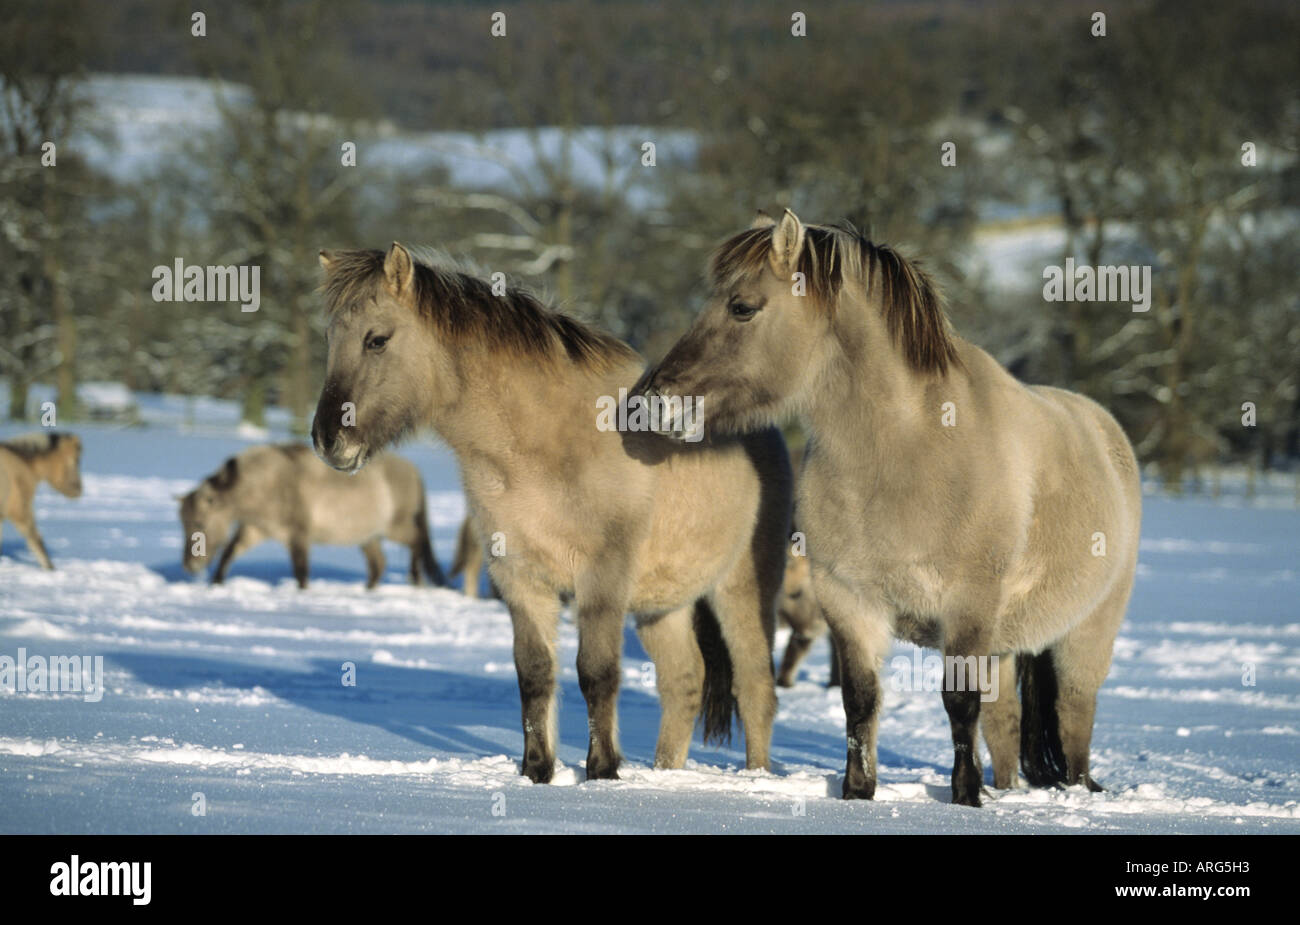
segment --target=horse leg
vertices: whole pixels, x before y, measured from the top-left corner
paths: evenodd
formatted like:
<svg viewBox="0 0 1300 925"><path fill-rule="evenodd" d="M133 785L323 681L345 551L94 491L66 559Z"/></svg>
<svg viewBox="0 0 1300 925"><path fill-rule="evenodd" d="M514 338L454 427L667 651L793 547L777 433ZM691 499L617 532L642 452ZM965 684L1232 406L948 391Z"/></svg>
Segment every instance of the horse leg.
<svg viewBox="0 0 1300 925"><path fill-rule="evenodd" d="M289 549L293 573L300 589L306 589L308 585L309 565L309 545L306 538L299 535L291 537L289 543Z"/></svg>
<svg viewBox="0 0 1300 925"><path fill-rule="evenodd" d="M53 570L54 567L30 511L26 511L24 517L13 520L19 532L24 538L29 548L35 556L42 567L47 570Z"/></svg>
<svg viewBox="0 0 1300 925"><path fill-rule="evenodd" d="M524 744L521 773L535 783L549 783L553 777L557 734L557 719L555 703L556 664L555 643L559 604L555 597L542 589L523 588L514 582L506 598L513 628L513 652L520 694Z"/></svg>
<svg viewBox="0 0 1300 925"><path fill-rule="evenodd" d="M11 519L42 567L47 570L53 570L53 566L41 536L36 526L35 519L31 504L32 499L29 494L24 501L22 494L18 495L12 499L15 503L9 512Z"/></svg>
<svg viewBox="0 0 1300 925"><path fill-rule="evenodd" d="M989 750L993 769L993 786L998 789L1011 789L1019 786L1019 762L1021 710L1016 688L1015 656L998 656L998 690L995 698L981 704L980 727Z"/></svg>
<svg viewBox="0 0 1300 925"><path fill-rule="evenodd" d="M586 771L586 779L616 779L621 758L617 741L617 698L620 679L625 597L599 585L597 581L583 582L575 597L579 642L577 665L580 687L587 703L590 735Z"/></svg>
<svg viewBox="0 0 1300 925"><path fill-rule="evenodd" d="M740 563L720 586L716 587L710 598L732 664L734 697L745 733L747 769L769 768L772 730L778 705L773 671L772 650L776 616L775 605L776 587L763 586L754 576L764 572L753 570L751 562L742 557Z"/></svg>
<svg viewBox="0 0 1300 925"><path fill-rule="evenodd" d="M382 548L382 540L376 536L361 546L362 550L366 558L367 566L367 581L366 586L367 590L373 589L379 582L385 570L386 560ZM415 560L413 560L412 567L413 573L415 569ZM418 584L418 580L413 583Z"/></svg>
<svg viewBox="0 0 1300 925"><path fill-rule="evenodd" d="M807 635L799 629L793 629L792 633L786 647L776 682L778 686L788 688L794 685L797 670L799 665L806 656L817 636Z"/></svg>
<svg viewBox="0 0 1300 925"><path fill-rule="evenodd" d="M212 584L219 584L223 583L230 567L235 559L253 547L259 544L265 537L255 528L245 524L241 524L223 551L212 579Z"/></svg>
<svg viewBox="0 0 1300 925"><path fill-rule="evenodd" d="M1095 611L1052 647L1053 661L1057 675L1057 712L1060 741L1066 764L1066 785L1082 784L1095 793L1104 789L1091 778L1089 771L1091 741L1097 693L1109 671L1115 638L1124 616L1132 584L1131 572Z"/></svg>
<svg viewBox="0 0 1300 925"><path fill-rule="evenodd" d="M696 720L701 708L705 671L704 660L693 629L694 604L651 619L637 621L637 633L656 668L656 684L661 704L661 721L655 756L655 768L679 769L684 766Z"/></svg>
<svg viewBox="0 0 1300 925"><path fill-rule="evenodd" d="M981 695L978 670L979 660L989 658L983 632L969 626L944 643L945 662L943 702L949 718L954 749L954 763L952 775L952 802L957 805L981 807L982 772L980 766L977 736L981 706Z"/></svg>
<svg viewBox="0 0 1300 925"><path fill-rule="evenodd" d="M841 673L841 689L846 717L847 756L842 795L844 799L873 799L877 783L876 742L879 710L882 698L879 667L892 642L890 615L881 603L863 613L860 600L853 590L820 573L813 578L819 601L835 642Z"/></svg>
<svg viewBox="0 0 1300 925"><path fill-rule="evenodd" d="M841 687L841 665L837 647L834 636L831 633L828 637L829 644L830 676L828 687Z"/></svg>
<svg viewBox="0 0 1300 925"><path fill-rule="evenodd" d="M477 599L479 595L480 578L483 562L483 551L476 542L472 542L463 567L463 594L473 599ZM498 593L491 595L499 597Z"/></svg>

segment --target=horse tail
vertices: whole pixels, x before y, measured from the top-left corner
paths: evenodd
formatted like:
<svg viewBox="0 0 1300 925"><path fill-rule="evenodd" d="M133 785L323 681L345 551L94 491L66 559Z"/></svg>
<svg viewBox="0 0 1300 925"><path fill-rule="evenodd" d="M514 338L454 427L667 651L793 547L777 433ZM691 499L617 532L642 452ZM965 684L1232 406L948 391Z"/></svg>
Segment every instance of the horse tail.
<svg viewBox="0 0 1300 925"><path fill-rule="evenodd" d="M732 689L733 671L731 657L721 633L721 629L713 609L703 597L695 603L693 622L697 642L703 655L705 672L700 715L705 743L730 743L732 717L738 706Z"/></svg>
<svg viewBox="0 0 1300 925"><path fill-rule="evenodd" d="M1058 689L1057 674L1051 649L1035 655L1024 653L1016 655L1016 669L1019 681L1022 711L1020 729L1020 759L1022 772L1030 785L1038 787L1051 787L1065 782L1067 765L1060 737L1057 704Z"/></svg>
<svg viewBox="0 0 1300 925"><path fill-rule="evenodd" d="M440 587L446 587L447 581L435 556L432 546L426 507L422 497L420 507L415 516L417 533L416 548L412 554L418 553L421 567L430 582L434 585Z"/></svg>

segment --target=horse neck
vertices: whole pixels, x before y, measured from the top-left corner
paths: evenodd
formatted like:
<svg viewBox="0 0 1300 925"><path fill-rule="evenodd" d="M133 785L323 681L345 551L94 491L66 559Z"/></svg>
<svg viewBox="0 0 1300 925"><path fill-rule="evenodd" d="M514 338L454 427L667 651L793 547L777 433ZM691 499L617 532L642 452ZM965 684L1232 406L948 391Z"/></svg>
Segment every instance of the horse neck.
<svg viewBox="0 0 1300 925"><path fill-rule="evenodd" d="M933 390L934 378L914 371L889 333L877 298L846 297L838 308L832 328L833 343L818 385L812 391L805 416L821 448L839 447L852 456L887 454L902 442L932 426L941 408L928 406L927 397Z"/></svg>
<svg viewBox="0 0 1300 925"><path fill-rule="evenodd" d="M57 474L57 450L47 450L31 455L27 460L34 477L38 481L43 480L53 485L53 479Z"/></svg>
<svg viewBox="0 0 1300 925"><path fill-rule="evenodd" d="M530 457L532 449L548 442L558 428L596 428L597 397L607 394L617 396L619 386L630 388L642 370L639 363L617 363L607 369L588 367L561 356L542 361L494 352L468 352L458 365L457 374L461 381L459 397L454 406L437 415L434 428L458 456L492 460L502 471Z"/></svg>

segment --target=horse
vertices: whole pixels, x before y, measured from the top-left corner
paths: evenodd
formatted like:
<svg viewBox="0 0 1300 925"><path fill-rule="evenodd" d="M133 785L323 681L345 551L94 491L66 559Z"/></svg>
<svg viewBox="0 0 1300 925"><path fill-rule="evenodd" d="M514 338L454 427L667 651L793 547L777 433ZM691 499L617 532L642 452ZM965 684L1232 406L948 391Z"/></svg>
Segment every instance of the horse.
<svg viewBox="0 0 1300 925"><path fill-rule="evenodd" d="M36 525L33 510L33 499L39 482L44 480L65 497L76 499L82 495L80 468L82 445L78 436L54 432L38 432L17 437L0 444L0 535L6 518L13 522L42 567L51 571L54 567Z"/></svg>
<svg viewBox="0 0 1300 925"><path fill-rule="evenodd" d="M792 550L787 560L778 607L779 620L790 627L791 631L777 676L777 686L789 688L794 685L798 668L814 643L827 632L827 624L823 618L812 587L811 568L806 554ZM839 666L832 637L831 642L829 687L839 687Z"/></svg>
<svg viewBox="0 0 1300 925"><path fill-rule="evenodd" d="M506 287L499 296L488 281L429 259L418 260L396 242L387 250L321 251L328 322L327 372L312 425L313 445L326 464L355 472L377 451L427 425L452 449L462 467L468 512L481 536L495 538L488 569L511 614L524 739L521 773L539 784L553 779L556 743L556 636L561 597L572 597L579 638L578 679L589 713L586 779L617 779L620 762L616 709L625 614L633 613L637 632L654 665L662 717L653 761L657 768L683 768L698 714L707 742L729 736L733 710L743 723L747 768L767 768L776 703L772 658L776 598L782 574L793 483L784 441L774 427L738 438L675 442L664 440L630 415L620 425L612 408L643 371L644 362L625 342L552 309L520 287ZM345 401L356 411L350 425L343 421Z"/></svg>
<svg viewBox="0 0 1300 925"><path fill-rule="evenodd" d="M1140 475L1133 449L1115 418L1088 397L1060 389L1019 383L986 352L952 332L938 288L918 264L844 226L805 225L789 210L778 221L765 216L721 244L710 260L710 299L687 332L637 386L638 396L696 395L705 402L705 433L728 434L798 416L812 437L796 494L817 596L840 653L848 749L842 795L870 800L876 788L876 727L882 693L879 670L894 635L945 653L944 701L954 745L952 802L979 807L982 784L976 729L981 727L991 756L995 788L1018 786L1017 761L1032 786L1077 785L1099 790L1088 769L1097 691L1106 676L1135 575L1141 515ZM968 675L994 658L998 684L981 717L981 691ZM672 415L659 428L673 436Z"/></svg>
<svg viewBox="0 0 1300 925"><path fill-rule="evenodd" d="M452 563L448 573L449 579L463 574L463 595L476 600L479 596L480 578L484 562L484 548L470 517L466 516L463 520L458 532L457 541ZM499 598L497 590L494 586L490 588L492 597Z"/></svg>
<svg viewBox="0 0 1300 925"><path fill-rule="evenodd" d="M410 548L409 580L418 587L426 579L437 587L447 584L431 547L423 483L417 468L408 461L394 456L381 456L367 472L351 479L321 464L307 446L291 443L253 447L225 460L221 467L178 501L184 533L182 566L193 575L202 571L220 549L221 555L211 579L213 584L222 584L234 559L269 538L287 545L295 578L300 588L308 587L310 545L314 544L359 544L367 561L367 590L376 587L386 569L382 543L385 538Z"/></svg>

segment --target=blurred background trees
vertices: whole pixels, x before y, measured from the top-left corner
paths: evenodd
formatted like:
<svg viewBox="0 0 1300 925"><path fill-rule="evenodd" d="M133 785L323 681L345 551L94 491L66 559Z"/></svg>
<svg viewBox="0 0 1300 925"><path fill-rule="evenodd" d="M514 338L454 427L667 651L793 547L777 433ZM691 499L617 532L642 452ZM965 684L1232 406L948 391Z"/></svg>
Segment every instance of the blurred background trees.
<svg viewBox="0 0 1300 925"><path fill-rule="evenodd" d="M1138 2L1108 11L1105 36L1094 35L1094 6L1077 2L824 2L802 5L807 35L793 36L790 4L541 0L527 3L241 0L208 10L204 37L192 34L191 6L165 0L86 4L0 0L0 144L0 378L8 381L10 416L32 415L31 383L55 386L61 418L73 416L76 380L120 381L133 389L235 398L255 426L270 403L288 408L301 428L309 416L322 361L315 253L321 246L385 246L393 239L434 246L543 290L568 311L608 327L654 358L678 336L700 304L702 265L718 239L747 224L756 208L794 207L806 221L851 220L874 237L920 256L945 286L956 327L1026 380L1083 390L1117 413L1144 458L1175 488L1205 464L1236 460L1267 467L1300 457L1300 242L1300 13L1293 3ZM262 268L261 310L242 314L234 303L154 303L151 269L181 256L188 264L256 264ZM1078 263L1151 265L1152 309L1135 314L1128 304L1044 302L1041 270L1073 256ZM58 143L58 166L41 166L42 142ZM1242 426L1245 402L1256 406L1255 427ZM504 12L505 37L492 35L495 12ZM346 142L356 144L356 167L340 157Z"/></svg>

